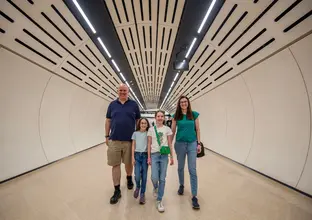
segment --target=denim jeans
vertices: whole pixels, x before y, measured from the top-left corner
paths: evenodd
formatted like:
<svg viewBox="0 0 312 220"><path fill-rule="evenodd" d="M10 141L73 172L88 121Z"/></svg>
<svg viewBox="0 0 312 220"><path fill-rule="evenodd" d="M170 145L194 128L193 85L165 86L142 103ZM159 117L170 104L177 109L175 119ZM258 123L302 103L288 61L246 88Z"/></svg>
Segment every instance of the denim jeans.
<svg viewBox="0 0 312 220"><path fill-rule="evenodd" d="M157 201L161 201L163 197L165 188L165 182L167 170L168 162L168 155L162 155L158 152L156 152L151 154L151 167L152 171L151 176L152 182L154 186L154 188L158 188L158 192Z"/></svg>
<svg viewBox="0 0 312 220"><path fill-rule="evenodd" d="M175 150L177 155L178 165L178 171L179 181L180 185L184 185L184 173L185 159L187 154L188 160L187 158L188 164L188 168L190 177L190 181L192 194L193 196L197 196L197 190L198 184L196 168L197 150L197 142L195 141L193 142L176 142L175 145Z"/></svg>
<svg viewBox="0 0 312 220"><path fill-rule="evenodd" d="M146 189L147 176L148 168L147 160L148 156L147 157L147 152L142 152L144 153L138 152L134 152L135 164L135 172L134 170L135 175L136 187L140 189L141 189L140 194L142 195L145 193Z"/></svg>

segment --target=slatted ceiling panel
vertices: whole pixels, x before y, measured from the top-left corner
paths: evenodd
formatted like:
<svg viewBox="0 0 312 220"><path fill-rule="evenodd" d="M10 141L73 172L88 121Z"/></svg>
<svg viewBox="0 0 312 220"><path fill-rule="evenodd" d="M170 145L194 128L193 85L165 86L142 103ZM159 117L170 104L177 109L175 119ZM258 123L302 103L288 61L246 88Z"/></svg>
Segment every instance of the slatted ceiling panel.
<svg viewBox="0 0 312 220"><path fill-rule="evenodd" d="M125 52L127 58L134 76L138 84L139 88L142 93L145 102L148 94L147 87L140 86L139 81L140 83L139 76L143 77L144 82L143 85L146 85L145 70L143 67L138 38L135 22L134 13L131 1L112 0L105 1L114 24L117 30L118 35ZM128 21L126 20L128 16Z"/></svg>
<svg viewBox="0 0 312 220"><path fill-rule="evenodd" d="M155 52L154 50L156 46L155 44L156 40L157 18L157 1L134 1L134 7L137 24L139 40L141 48L142 54L143 64L145 73L147 101L152 101L155 92L153 91L154 85L150 86L150 83L153 82L155 70L153 69L155 68L153 64L155 62L150 62L155 56Z"/></svg>
<svg viewBox="0 0 312 220"><path fill-rule="evenodd" d="M226 1L195 53L190 62L190 71L184 73L177 84L181 84L182 89L173 90L169 96L164 106L164 110L170 110L180 95L187 94L194 100L230 78L241 72L283 47L312 30L312 20L310 15L312 8L312 1L308 0L296 1L298 0L266 0L262 0L256 4L246 1ZM307 18L299 23L288 32L283 31L288 27L297 21L306 14ZM294 7L279 20L275 21L281 14L295 2L298 4ZM234 26L245 11L249 12L235 28ZM219 45L223 38L224 40L221 45ZM230 29L232 31L229 35Z"/></svg>
<svg viewBox="0 0 312 220"><path fill-rule="evenodd" d="M145 102L157 103L159 98L163 82L169 63L173 46L185 1L181 0L168 1L164 0L155 1L147 0L120 1L108 0L106 3L112 18L132 71L143 95ZM127 31L130 27L132 31L132 37ZM128 15L129 22L125 21ZM127 14L124 12L126 7ZM165 28L164 32L161 31Z"/></svg>
<svg viewBox="0 0 312 220"><path fill-rule="evenodd" d="M30 4L25 1L14 1L4 1L0 6L2 11L15 21L11 22L1 16L0 25L4 28L6 32L0 35L0 43L6 47L65 78L74 83L107 100L112 100L117 94L117 88L121 80L95 45L65 5L63 1L59 0L40 1ZM104 88L109 88L107 92Z"/></svg>

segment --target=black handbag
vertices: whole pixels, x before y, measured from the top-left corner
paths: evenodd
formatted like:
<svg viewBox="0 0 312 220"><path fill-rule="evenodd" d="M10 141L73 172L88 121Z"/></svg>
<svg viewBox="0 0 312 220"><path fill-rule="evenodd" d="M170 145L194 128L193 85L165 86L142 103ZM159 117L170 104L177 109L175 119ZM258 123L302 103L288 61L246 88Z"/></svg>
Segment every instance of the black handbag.
<svg viewBox="0 0 312 220"><path fill-rule="evenodd" d="M199 143L201 147L201 152L196 154L198 155L197 156L198 158L201 157L205 156L205 150L204 146L202 142Z"/></svg>

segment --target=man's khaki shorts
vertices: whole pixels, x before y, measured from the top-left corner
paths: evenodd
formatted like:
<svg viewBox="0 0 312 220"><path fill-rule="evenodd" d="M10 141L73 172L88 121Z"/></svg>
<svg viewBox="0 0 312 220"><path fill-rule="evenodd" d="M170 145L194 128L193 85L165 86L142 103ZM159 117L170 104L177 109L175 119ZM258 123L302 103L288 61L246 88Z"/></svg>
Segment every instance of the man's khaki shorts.
<svg viewBox="0 0 312 220"><path fill-rule="evenodd" d="M121 164L121 160L124 164L131 164L132 161L131 160L132 154L131 149L132 145L131 141L115 141L109 140L107 144L108 148L107 149L107 164L110 166L116 166Z"/></svg>

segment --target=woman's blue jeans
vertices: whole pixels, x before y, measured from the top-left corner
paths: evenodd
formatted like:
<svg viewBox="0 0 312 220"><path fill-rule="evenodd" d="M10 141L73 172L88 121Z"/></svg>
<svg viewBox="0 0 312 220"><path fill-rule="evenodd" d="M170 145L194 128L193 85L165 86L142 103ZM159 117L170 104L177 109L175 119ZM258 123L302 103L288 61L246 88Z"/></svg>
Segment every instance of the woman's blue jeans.
<svg viewBox="0 0 312 220"><path fill-rule="evenodd" d="M189 174L190 176L190 181L192 194L193 196L197 196L198 181L196 168L197 150L197 142L195 141L193 142L176 142L175 145L175 150L177 155L178 165L178 171L179 181L180 185L184 185L184 173L185 159L187 155L187 157Z"/></svg>

